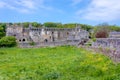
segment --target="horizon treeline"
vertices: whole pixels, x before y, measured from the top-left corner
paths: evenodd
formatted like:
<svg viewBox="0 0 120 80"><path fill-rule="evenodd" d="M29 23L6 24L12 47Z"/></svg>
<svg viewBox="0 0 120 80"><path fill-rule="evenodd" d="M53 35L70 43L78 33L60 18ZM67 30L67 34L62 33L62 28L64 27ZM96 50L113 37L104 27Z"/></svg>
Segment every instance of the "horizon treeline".
<svg viewBox="0 0 120 80"><path fill-rule="evenodd" d="M114 25L110 25L107 23L102 23L94 26L92 25L87 24L75 23L68 23L64 24L55 22L46 22L42 24L43 23L33 22L22 22L12 23L10 22L9 24L12 25L16 25L14 24L18 25L22 25L20 24L24 25L22 26L26 28L29 27L29 24L33 25L32 26L37 28L41 27L45 26L43 27L56 28L69 28L82 27L80 28L84 29L88 31L92 29L94 29L94 27L108 26L108 27L112 29L110 30L120 31L119 28L120 30L120 26ZM0 26L1 28L1 26L5 28L6 24L8 24L8 23L2 23L1 21Z"/></svg>

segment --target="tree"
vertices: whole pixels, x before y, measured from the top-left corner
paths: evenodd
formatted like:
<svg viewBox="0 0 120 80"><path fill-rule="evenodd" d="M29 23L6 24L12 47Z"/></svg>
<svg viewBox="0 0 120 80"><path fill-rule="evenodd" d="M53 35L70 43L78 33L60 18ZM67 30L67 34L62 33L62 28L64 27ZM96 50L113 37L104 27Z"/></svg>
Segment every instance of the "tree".
<svg viewBox="0 0 120 80"><path fill-rule="evenodd" d="M93 26L85 24L79 24L81 28L87 31L89 31L93 29Z"/></svg>
<svg viewBox="0 0 120 80"><path fill-rule="evenodd" d="M0 27L2 27L4 32L5 32L6 27L6 23L0 23Z"/></svg>
<svg viewBox="0 0 120 80"><path fill-rule="evenodd" d="M120 31L120 27L115 25L111 25L110 28L111 31Z"/></svg>
<svg viewBox="0 0 120 80"><path fill-rule="evenodd" d="M76 27L76 23L70 23L62 25L65 27L63 28L75 28Z"/></svg>
<svg viewBox="0 0 120 80"><path fill-rule="evenodd" d="M3 27L0 27L0 39L5 36L5 33Z"/></svg>
<svg viewBox="0 0 120 80"><path fill-rule="evenodd" d="M109 26L99 26L95 28L94 29L94 34L95 38L107 38L109 36L109 32L110 32Z"/></svg>
<svg viewBox="0 0 120 80"><path fill-rule="evenodd" d="M35 22L33 22L31 23L33 27L42 27L42 24Z"/></svg>
<svg viewBox="0 0 120 80"><path fill-rule="evenodd" d="M57 24L52 22L45 22L43 25L46 27L57 27Z"/></svg>
<svg viewBox="0 0 120 80"><path fill-rule="evenodd" d="M65 27L61 24L63 23L55 23L57 24L57 28L63 28Z"/></svg>
<svg viewBox="0 0 120 80"><path fill-rule="evenodd" d="M107 38L108 36L108 32L105 30L99 30L101 31L97 31L95 35L96 38Z"/></svg>
<svg viewBox="0 0 120 80"><path fill-rule="evenodd" d="M71 28L80 27L82 29L89 31L94 28L90 25L84 24L73 23L69 23L67 24L62 25L65 27L63 28Z"/></svg>
<svg viewBox="0 0 120 80"><path fill-rule="evenodd" d="M28 28L29 26L29 22L24 22L23 25L23 27Z"/></svg>
<svg viewBox="0 0 120 80"><path fill-rule="evenodd" d="M0 39L0 47L12 47L16 46L17 42L16 44L16 38L12 36L6 36Z"/></svg>

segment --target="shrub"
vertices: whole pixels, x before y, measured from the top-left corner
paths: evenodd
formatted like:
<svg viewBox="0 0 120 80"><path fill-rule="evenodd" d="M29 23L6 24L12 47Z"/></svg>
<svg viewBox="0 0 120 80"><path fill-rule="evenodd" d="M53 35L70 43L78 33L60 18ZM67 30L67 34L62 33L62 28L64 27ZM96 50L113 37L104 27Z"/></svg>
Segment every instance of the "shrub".
<svg viewBox="0 0 120 80"><path fill-rule="evenodd" d="M45 75L45 79L50 80L56 80L60 77L60 73L56 72L51 72Z"/></svg>
<svg viewBox="0 0 120 80"><path fill-rule="evenodd" d="M36 45L35 44L35 42L30 42L29 44L32 46Z"/></svg>
<svg viewBox="0 0 120 80"><path fill-rule="evenodd" d="M0 47L12 47L16 46L17 42L16 44L16 38L12 36L7 36L0 39Z"/></svg>
<svg viewBox="0 0 120 80"><path fill-rule="evenodd" d="M87 43L86 46L92 46L92 43Z"/></svg>
<svg viewBox="0 0 120 80"><path fill-rule="evenodd" d="M5 33L3 27L2 28L0 24L0 39L5 36Z"/></svg>
<svg viewBox="0 0 120 80"><path fill-rule="evenodd" d="M94 41L92 42L96 42L96 38L91 39Z"/></svg>

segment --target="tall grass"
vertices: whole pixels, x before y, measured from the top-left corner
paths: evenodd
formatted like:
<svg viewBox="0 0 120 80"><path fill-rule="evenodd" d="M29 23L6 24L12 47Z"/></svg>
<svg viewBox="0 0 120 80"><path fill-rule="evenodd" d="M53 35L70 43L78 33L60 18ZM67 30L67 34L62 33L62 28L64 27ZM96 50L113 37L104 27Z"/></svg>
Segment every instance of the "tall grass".
<svg viewBox="0 0 120 80"><path fill-rule="evenodd" d="M109 58L101 54L95 54L91 52L85 50L81 48L79 48L68 46L60 46L62 47L57 47L49 48L51 47L45 48L28 49L12 48L1 48L0 51L0 80L120 80L120 73L119 75L120 70L120 66L119 64L115 65Z"/></svg>

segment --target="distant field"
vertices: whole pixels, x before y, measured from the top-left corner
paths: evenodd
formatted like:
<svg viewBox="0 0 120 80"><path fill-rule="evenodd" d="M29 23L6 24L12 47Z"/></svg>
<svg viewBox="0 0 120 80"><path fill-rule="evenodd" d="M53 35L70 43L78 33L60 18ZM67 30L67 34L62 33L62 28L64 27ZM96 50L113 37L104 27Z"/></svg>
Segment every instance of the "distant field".
<svg viewBox="0 0 120 80"><path fill-rule="evenodd" d="M118 65L113 64L113 63L110 59L106 57L101 54L95 54L91 52L87 51L83 49L67 46L62 46L64 47L45 48L28 49L12 48L4 48L0 49L0 80L120 80L120 67L119 63Z"/></svg>

